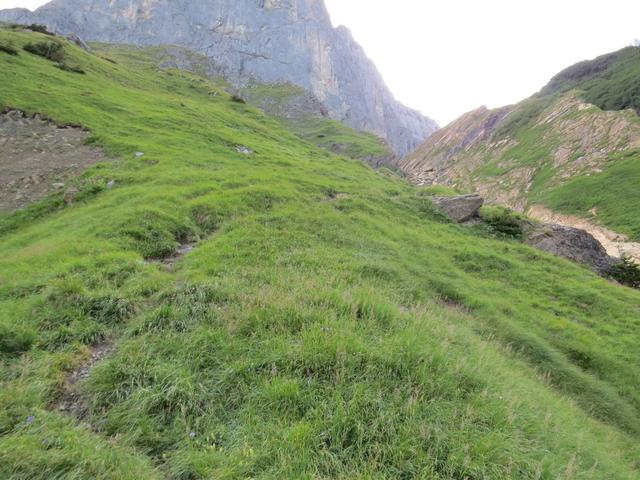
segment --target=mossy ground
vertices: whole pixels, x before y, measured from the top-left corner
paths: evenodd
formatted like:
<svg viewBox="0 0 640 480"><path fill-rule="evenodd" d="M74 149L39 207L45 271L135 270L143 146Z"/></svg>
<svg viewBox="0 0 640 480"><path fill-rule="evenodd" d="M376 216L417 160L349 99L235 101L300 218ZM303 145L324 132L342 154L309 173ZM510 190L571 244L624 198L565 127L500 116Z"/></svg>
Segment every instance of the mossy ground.
<svg viewBox="0 0 640 480"><path fill-rule="evenodd" d="M0 105L45 114L62 123L81 123L111 158L78 178L79 200L66 208L56 195L26 210L0 218L0 477L10 479L355 479L636 479L640 473L640 409L639 292L608 283L585 269L511 241L492 240L441 219L425 196L386 170L377 171L304 142L277 121L232 100L218 86L184 72L158 69L139 52L128 56L115 49L110 62L65 43L65 52L86 75L62 71L46 60L21 51L17 57L0 53ZM90 410L82 423L55 409L67 374L86 359L89 344L112 342L116 352L97 366L81 387ZM152 259L168 255L186 240L198 245L169 272ZM0 30L0 42L19 46L42 35ZM251 156L236 152L238 143L254 150Z"/></svg>

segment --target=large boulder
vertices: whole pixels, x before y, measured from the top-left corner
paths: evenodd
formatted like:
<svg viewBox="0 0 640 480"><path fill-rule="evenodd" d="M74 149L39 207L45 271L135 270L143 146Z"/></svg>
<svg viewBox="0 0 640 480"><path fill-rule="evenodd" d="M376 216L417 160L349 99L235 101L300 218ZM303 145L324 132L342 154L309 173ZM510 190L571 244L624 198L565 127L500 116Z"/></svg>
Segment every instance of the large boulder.
<svg viewBox="0 0 640 480"><path fill-rule="evenodd" d="M484 205L484 200L481 196L474 194L469 195L453 196L434 196L430 198L436 206L448 217L452 220L462 223L477 217L480 209Z"/></svg>
<svg viewBox="0 0 640 480"><path fill-rule="evenodd" d="M557 256L564 257L573 261L587 265L603 276L607 274L613 265L617 263L617 259L609 256L602 244L589 233L584 230L555 224L538 224L530 227L526 234L525 242L536 248Z"/></svg>

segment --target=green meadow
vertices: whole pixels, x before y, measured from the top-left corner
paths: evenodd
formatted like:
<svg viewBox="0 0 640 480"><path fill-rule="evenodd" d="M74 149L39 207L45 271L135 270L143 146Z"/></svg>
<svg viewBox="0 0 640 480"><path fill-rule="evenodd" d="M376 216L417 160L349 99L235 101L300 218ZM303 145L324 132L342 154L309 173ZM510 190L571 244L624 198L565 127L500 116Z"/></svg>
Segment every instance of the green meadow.
<svg viewBox="0 0 640 480"><path fill-rule="evenodd" d="M431 205L427 195L385 169L376 170L355 159L330 153L248 104L237 103L216 83L184 71L162 69L142 50L100 48L89 54L60 39L2 28L0 44L16 49L18 56L0 51L0 106L41 113L61 124L78 124L91 131L90 143L103 149L108 158L76 179L77 200L69 206L56 194L24 210L0 217L0 478L13 480L278 479L633 479L640 477L640 292L605 281L581 266L535 251L522 244L448 222ZM86 362L94 345L111 345L112 352L78 384L87 412L80 420L59 409L70 373ZM63 42L67 70L22 49L27 42ZM161 262L186 242L195 247L169 268ZM380 143L366 134L357 138L374 150ZM247 146L253 154L238 153L236 146Z"/></svg>

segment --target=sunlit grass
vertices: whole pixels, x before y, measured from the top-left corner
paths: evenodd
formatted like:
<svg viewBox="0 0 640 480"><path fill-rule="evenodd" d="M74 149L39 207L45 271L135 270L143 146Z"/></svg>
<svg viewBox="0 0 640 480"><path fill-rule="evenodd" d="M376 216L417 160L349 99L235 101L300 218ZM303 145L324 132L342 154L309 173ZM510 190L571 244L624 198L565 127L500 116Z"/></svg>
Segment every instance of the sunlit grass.
<svg viewBox="0 0 640 480"><path fill-rule="evenodd" d="M90 128L93 142L111 155L106 162L91 169L77 183L83 195L68 208L55 196L28 210L0 219L0 477L9 479L94 478L112 479L389 478L637 479L640 400L639 293L601 280L588 270L511 241L495 241L441 219L424 194L392 175L317 148L250 106L233 102L219 86L184 72L159 70L140 50L101 52L116 64L66 44L65 50L87 75L64 72L42 58L25 54L0 56L0 103ZM55 409L67 373L86 358L88 344L114 342L115 354L98 365L83 385L90 416L80 425ZM154 261L188 241L197 246L170 272ZM41 35L0 31L0 38L20 45ZM237 153L236 145L249 146L253 155Z"/></svg>

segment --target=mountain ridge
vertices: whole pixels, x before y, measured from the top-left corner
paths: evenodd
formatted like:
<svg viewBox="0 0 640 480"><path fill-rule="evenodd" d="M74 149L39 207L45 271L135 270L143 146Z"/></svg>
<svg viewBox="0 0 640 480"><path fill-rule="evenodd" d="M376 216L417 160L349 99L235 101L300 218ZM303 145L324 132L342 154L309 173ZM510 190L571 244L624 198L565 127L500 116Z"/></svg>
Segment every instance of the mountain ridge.
<svg viewBox="0 0 640 480"><path fill-rule="evenodd" d="M64 34L76 34L89 41L142 45L178 45L206 55L210 59L213 68L233 85L242 87L256 80L262 83L290 82L312 92L325 107L329 117L356 129L370 132L385 138L399 156L409 153L438 128L436 122L396 101L379 72L345 26L333 27L323 0L262 0L235 2L224 0L171 1L161 0L110 1L100 0L80 3L76 0L54 0L34 11L18 9L0 11L0 21L44 24L53 31Z"/></svg>
<svg viewBox="0 0 640 480"><path fill-rule="evenodd" d="M637 113L640 103L640 91L637 80L640 69L640 48L629 47L571 66L552 78L541 91L517 104L492 110L483 108L467 113L433 135L417 150L399 161L398 165L414 183L421 185L442 184L465 190L474 190L483 194L491 202L525 212L541 206L562 214L576 216L616 232L632 241L640 240L640 221L634 212L640 204L637 186L640 180L640 119Z"/></svg>

